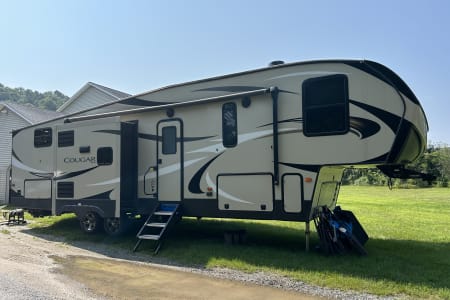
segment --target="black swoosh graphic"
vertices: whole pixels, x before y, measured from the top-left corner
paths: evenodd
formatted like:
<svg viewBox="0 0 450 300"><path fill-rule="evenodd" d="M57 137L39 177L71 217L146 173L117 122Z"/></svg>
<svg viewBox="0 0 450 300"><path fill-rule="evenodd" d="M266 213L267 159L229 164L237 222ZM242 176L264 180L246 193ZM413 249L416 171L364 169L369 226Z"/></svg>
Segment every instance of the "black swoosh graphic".
<svg viewBox="0 0 450 300"><path fill-rule="evenodd" d="M302 123L303 121L303 119L301 118L292 118L290 119L289 119L278 121L278 124L285 123ZM256 128L258 128L265 127L270 125L271 126L274 124L272 123L266 123L268 124L261 125Z"/></svg>
<svg viewBox="0 0 450 300"><path fill-rule="evenodd" d="M52 179L53 177L53 172L45 173L29 172L31 174L37 177L48 179Z"/></svg>
<svg viewBox="0 0 450 300"><path fill-rule="evenodd" d="M374 135L379 132L381 128L379 124L371 120L366 119L357 117L350 117L350 127L360 133L361 139L364 139ZM354 132L353 129L352 132Z"/></svg>
<svg viewBox="0 0 450 300"><path fill-rule="evenodd" d="M149 106L147 107L156 106L171 104L178 103L176 102L166 102L154 101L146 100L135 98L130 98L132 99L128 99L120 101L118 103L126 105L135 106Z"/></svg>
<svg viewBox="0 0 450 300"><path fill-rule="evenodd" d="M103 200L107 199L111 200L109 196L113 189L110 190L102 193L100 193L89 197L78 199L81 200Z"/></svg>
<svg viewBox="0 0 450 300"><path fill-rule="evenodd" d="M214 136L196 137L185 137L181 138L177 137L176 141L179 142L183 141L184 142L189 142L202 140L212 138L217 136L215 134ZM161 142L163 137L152 134L138 133L139 138L155 141L158 141ZM121 134L120 130L97 130L93 132L97 132L106 133L112 134L119 135Z"/></svg>
<svg viewBox="0 0 450 300"><path fill-rule="evenodd" d="M314 172L319 172L321 167L325 165L308 165L302 164L286 163L280 162L279 164L287 166L298 169L303 170ZM351 165L354 164L368 164L383 163L385 162L387 158L389 153L385 153L385 154L379 156L365 161L346 163L341 163L338 165L345 164Z"/></svg>
<svg viewBox="0 0 450 300"><path fill-rule="evenodd" d="M203 174L211 163L216 159L223 153L220 153L209 161L198 170L191 179L188 186L189 191L194 194L200 194L205 193L201 190L200 185L200 181Z"/></svg>
<svg viewBox="0 0 450 300"><path fill-rule="evenodd" d="M86 169L73 172L72 172L59 176L52 178L55 180L61 180L70 178L75 177L88 172L92 170L97 168L99 166L94 166L96 167L93 167Z"/></svg>
<svg viewBox="0 0 450 300"><path fill-rule="evenodd" d="M217 87L213 87L195 90L192 92L207 91L217 91L236 92L243 92L252 91L256 90L265 89L265 87L249 86L219 86Z"/></svg>
<svg viewBox="0 0 450 300"><path fill-rule="evenodd" d="M140 133L138 134L139 138L155 141L157 141L161 142L162 140L162 136L158 136L153 134L148 134Z"/></svg>
<svg viewBox="0 0 450 300"><path fill-rule="evenodd" d="M202 140L211 138L216 137L218 136L216 135L212 136L198 137L183 137L182 141L185 142L189 142ZM177 141L179 141L179 138L177 138Z"/></svg>
<svg viewBox="0 0 450 300"><path fill-rule="evenodd" d="M349 102L369 112L381 120L395 133L396 133L401 120L401 118L391 113L381 109L372 106L367 104L352 100L349 100Z"/></svg>
<svg viewBox="0 0 450 300"><path fill-rule="evenodd" d="M321 165L309 165L301 164L287 163L279 162L279 164L287 166L294 168L308 171L313 172L319 172Z"/></svg>
<svg viewBox="0 0 450 300"><path fill-rule="evenodd" d="M219 86L217 87L213 87L195 90L192 92L207 91L221 91L238 93L241 92L248 92L256 90L264 89L267 87L247 86ZM282 93L297 94L299 93L279 89L278 92Z"/></svg>
<svg viewBox="0 0 450 300"><path fill-rule="evenodd" d="M104 129L106 130L96 130L92 132L107 133L111 134L120 135L121 133L121 131L119 130L110 130Z"/></svg>
<svg viewBox="0 0 450 300"><path fill-rule="evenodd" d="M12 152L12 156L17 160L22 163L23 163L21 159L19 159L14 150L13 148Z"/></svg>
<svg viewBox="0 0 450 300"><path fill-rule="evenodd" d="M281 89L279 89L278 92L281 93L285 93L299 95L299 93L285 90Z"/></svg>
<svg viewBox="0 0 450 300"><path fill-rule="evenodd" d="M363 62L355 61L348 61L343 63L353 67L361 70L379 79L398 90L406 96L413 102L418 105L420 105L419 101L412 91L404 81L396 74L391 70L384 66L378 63L370 61L361 61Z"/></svg>
<svg viewBox="0 0 450 300"><path fill-rule="evenodd" d="M177 137L176 140L178 142L190 142L202 140L211 138L216 137L216 135L214 136L196 137L185 137L181 138ZM141 138L149 140L157 141L161 142L162 140L162 136L158 136L153 134L147 134L139 133L139 138Z"/></svg>

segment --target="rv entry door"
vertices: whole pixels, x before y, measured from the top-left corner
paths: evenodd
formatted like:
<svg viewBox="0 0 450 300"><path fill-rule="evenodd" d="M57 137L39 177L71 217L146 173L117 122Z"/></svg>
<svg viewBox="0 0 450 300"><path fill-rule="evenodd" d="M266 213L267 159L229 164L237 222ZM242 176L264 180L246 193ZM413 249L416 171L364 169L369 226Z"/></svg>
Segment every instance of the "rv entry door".
<svg viewBox="0 0 450 300"><path fill-rule="evenodd" d="M158 141L157 160L158 164L157 173L157 181L158 201L181 201L183 194L183 130L182 121L178 119L161 120L157 125Z"/></svg>

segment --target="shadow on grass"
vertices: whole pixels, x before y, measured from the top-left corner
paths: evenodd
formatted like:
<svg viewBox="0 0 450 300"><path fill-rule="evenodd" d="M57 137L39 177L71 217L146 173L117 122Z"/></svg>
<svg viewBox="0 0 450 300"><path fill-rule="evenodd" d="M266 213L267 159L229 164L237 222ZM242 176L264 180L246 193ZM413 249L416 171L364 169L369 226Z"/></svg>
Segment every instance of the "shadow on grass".
<svg viewBox="0 0 450 300"><path fill-rule="evenodd" d="M230 261L241 269L250 271L263 270L286 271L297 279L302 279L294 273L324 272L375 281L391 282L406 285L417 285L434 289L450 289L450 283L448 279L450 243L438 243L404 240L371 239L365 246L370 255L364 257L349 255L327 257L314 251L305 253L305 230L293 228L282 222L266 223L254 223L245 221L208 219L199 221L192 219L184 219L174 227L169 236L164 242L164 246L156 258L150 256L153 250L151 242L143 241L139 253L133 254L131 250L136 242L135 234L140 227L137 223L129 234L116 239L103 234L87 235L80 231L76 218L64 219L44 228L33 228L25 232L48 240L63 241L69 244L113 257L143 261L164 262L174 261L182 264L206 267L211 266L230 266ZM223 231L231 229L246 229L248 242L244 245L230 246L224 244ZM313 232L311 239L312 247L318 244L317 235ZM298 228L304 226L299 222Z"/></svg>

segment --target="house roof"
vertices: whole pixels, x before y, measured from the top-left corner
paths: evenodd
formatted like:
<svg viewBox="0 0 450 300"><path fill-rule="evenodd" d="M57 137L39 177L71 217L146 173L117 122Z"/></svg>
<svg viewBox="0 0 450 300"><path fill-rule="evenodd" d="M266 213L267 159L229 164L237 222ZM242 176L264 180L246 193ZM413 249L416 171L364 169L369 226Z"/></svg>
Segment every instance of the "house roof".
<svg viewBox="0 0 450 300"><path fill-rule="evenodd" d="M62 113L46 110L27 105L24 105L12 102L8 102L0 102L0 112L5 107L13 112L30 124L34 124L48 120L59 117L63 115Z"/></svg>
<svg viewBox="0 0 450 300"><path fill-rule="evenodd" d="M112 101L114 101L131 96L130 94L110 88L101 85L96 83L90 82L88 82L79 90L68 100L56 110L60 113L62 111L72 103L78 99L84 92L91 87L92 87L112 97Z"/></svg>
<svg viewBox="0 0 450 300"><path fill-rule="evenodd" d="M119 99L125 98L131 96L130 94L120 91L110 88L104 86L91 82L88 83L93 86L94 86L99 89Z"/></svg>

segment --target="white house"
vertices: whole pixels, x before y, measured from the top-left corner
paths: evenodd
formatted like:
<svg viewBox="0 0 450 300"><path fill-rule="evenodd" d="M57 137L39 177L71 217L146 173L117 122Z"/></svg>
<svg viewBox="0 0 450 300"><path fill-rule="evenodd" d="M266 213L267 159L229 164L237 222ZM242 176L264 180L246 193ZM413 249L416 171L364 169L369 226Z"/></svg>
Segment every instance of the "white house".
<svg viewBox="0 0 450 300"><path fill-rule="evenodd" d="M127 97L132 95L126 93L103 86L92 82L88 82L77 92L67 101L61 106L56 111L66 114L70 114L74 113L91 108L113 101L119 100Z"/></svg>
<svg viewBox="0 0 450 300"><path fill-rule="evenodd" d="M4 204L8 202L9 196L9 172L11 161L11 153L12 139L11 132L17 129L51 119L62 115L61 113L45 110L10 102L0 102L0 204Z"/></svg>

